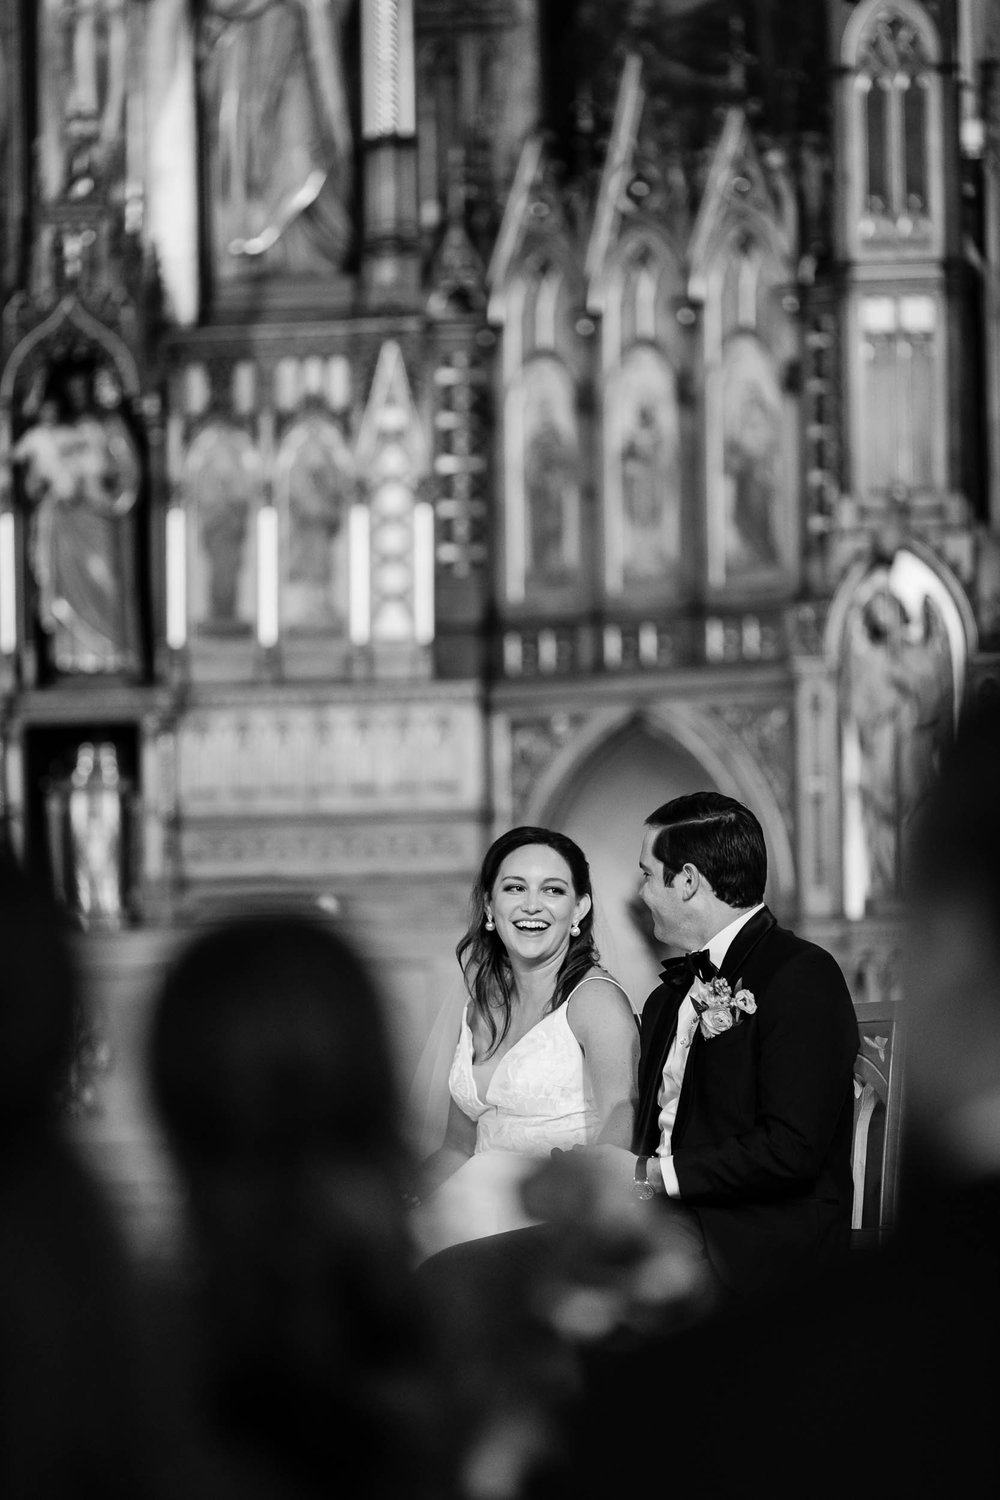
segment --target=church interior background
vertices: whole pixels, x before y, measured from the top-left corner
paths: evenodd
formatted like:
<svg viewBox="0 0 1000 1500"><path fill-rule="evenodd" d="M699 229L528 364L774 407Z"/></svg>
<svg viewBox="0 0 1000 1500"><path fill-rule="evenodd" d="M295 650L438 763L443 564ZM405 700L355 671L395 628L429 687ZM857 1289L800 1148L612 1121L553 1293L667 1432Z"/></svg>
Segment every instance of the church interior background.
<svg viewBox="0 0 1000 1500"><path fill-rule="evenodd" d="M858 1097L875 1141L872 1191L857 1213L888 1215L905 1016L896 973L907 830L964 700L1000 678L1000 5L989 0L644 0L5 0L0 21L0 281L0 797L5 835L73 913L91 987L69 1107L141 1233L169 1216L170 1186L142 1101L142 1005L161 957L191 924L259 898L322 911L352 932L382 976L406 1073L457 973L454 955L477 862L494 834L518 822L556 826L578 839L592 861L602 955L640 1007L660 962L633 904L642 819L669 796L711 786L751 804L765 828L773 910L835 951L849 979L859 1015Z"/></svg>

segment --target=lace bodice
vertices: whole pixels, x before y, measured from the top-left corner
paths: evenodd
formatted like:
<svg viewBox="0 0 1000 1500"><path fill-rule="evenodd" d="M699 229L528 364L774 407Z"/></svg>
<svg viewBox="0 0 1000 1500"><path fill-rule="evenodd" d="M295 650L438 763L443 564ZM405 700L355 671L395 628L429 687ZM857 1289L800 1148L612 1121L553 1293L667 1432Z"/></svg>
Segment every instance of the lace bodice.
<svg viewBox="0 0 1000 1500"><path fill-rule="evenodd" d="M449 1089L458 1106L477 1123L476 1154L497 1149L544 1156L554 1146L569 1147L594 1140L599 1119L586 1076L583 1053L569 1024L568 1007L579 984L564 1004L541 1019L503 1055L481 1097L475 1077L473 1043L467 1007L449 1076Z"/></svg>

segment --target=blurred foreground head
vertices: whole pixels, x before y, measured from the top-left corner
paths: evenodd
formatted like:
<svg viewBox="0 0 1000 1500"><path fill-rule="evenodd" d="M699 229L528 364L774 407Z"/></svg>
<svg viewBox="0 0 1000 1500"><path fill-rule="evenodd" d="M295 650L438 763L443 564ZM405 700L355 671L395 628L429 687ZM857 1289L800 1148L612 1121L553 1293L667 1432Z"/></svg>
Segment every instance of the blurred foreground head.
<svg viewBox="0 0 1000 1500"><path fill-rule="evenodd" d="M394 1071L381 996L361 956L325 922L305 915L268 912L225 919L191 938L169 965L152 1015L150 1071L154 1097L181 1168L195 1177L225 1163L281 1166L318 1152L390 1164L399 1145Z"/></svg>
<svg viewBox="0 0 1000 1500"><path fill-rule="evenodd" d="M409 1171L400 1133L402 1116L381 996L362 958L324 920L274 912L227 919L189 939L168 966L151 1018L149 1066L153 1096L188 1195L195 1292L209 1378L208 1404L220 1432L266 1471L288 1477L292 1495L327 1496L337 1475L362 1463L371 1500L405 1493L423 1498L436 1475L440 1442L434 1400L422 1363L424 1329L410 1284L410 1246L402 1190Z"/></svg>
<svg viewBox="0 0 1000 1500"><path fill-rule="evenodd" d="M0 1132L21 1124L35 1124L54 1119L71 1058L78 990L77 977L63 919L37 881L23 870L7 851L0 852Z"/></svg>
<svg viewBox="0 0 1000 1500"><path fill-rule="evenodd" d="M954 742L917 823L911 848L907 939L905 949L906 1086L911 1125L920 1139L968 1171L1000 1170L1000 693L985 690L966 710Z"/></svg>

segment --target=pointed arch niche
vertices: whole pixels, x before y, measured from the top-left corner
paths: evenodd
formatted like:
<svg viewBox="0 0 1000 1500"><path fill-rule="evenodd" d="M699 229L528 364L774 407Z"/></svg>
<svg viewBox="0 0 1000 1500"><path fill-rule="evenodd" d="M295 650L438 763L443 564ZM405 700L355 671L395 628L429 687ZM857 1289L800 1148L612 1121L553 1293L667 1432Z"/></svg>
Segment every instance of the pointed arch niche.
<svg viewBox="0 0 1000 1500"><path fill-rule="evenodd" d="M794 871L788 830L771 791L746 747L722 722L695 704L652 705L642 713L623 716L614 712L595 717L573 737L536 780L528 804L516 814L518 821L561 829L578 842L590 862L594 887L597 940L605 963L624 985L638 1007L653 988L666 951L653 942L644 909L636 905L639 852L645 818L663 802L687 793L714 788L753 807L763 826L769 861L768 899L780 912L794 900Z"/></svg>
<svg viewBox="0 0 1000 1500"><path fill-rule="evenodd" d="M898 908L902 897L907 839L914 816L934 780L940 755L954 733L975 626L963 596L916 547L899 549L890 561L860 567L848 578L831 612L827 655L839 662L840 740L843 819L844 912L851 920Z"/></svg>
<svg viewBox="0 0 1000 1500"><path fill-rule="evenodd" d="M727 115L691 238L689 296L702 305L701 331L705 395L704 475L707 581L712 592L773 593L796 585L800 556L798 532L799 414L793 383L786 378L802 354L798 298L796 294L797 226L788 171L780 152L770 152L766 170L743 111L734 108Z"/></svg>
<svg viewBox="0 0 1000 1500"><path fill-rule="evenodd" d="M675 310L684 285L679 261L663 238L646 232L629 235L617 249L602 289L603 451L604 590L609 598L655 594L658 603L676 591L683 551L682 480L683 459L679 375L683 363L682 342Z"/></svg>
<svg viewBox="0 0 1000 1500"><path fill-rule="evenodd" d="M189 623L198 636L251 638L256 621L257 593L256 517L263 500L263 475L259 455L247 431L226 421L212 421L203 426L192 439L184 460L184 490L189 521L188 583Z"/></svg>
<svg viewBox="0 0 1000 1500"><path fill-rule="evenodd" d="M502 349L504 485L503 559L504 597L508 603L546 611L580 608L592 565L583 550L583 476L587 471L585 434L580 430L579 387L583 371L581 339L576 327L580 289L573 271L556 256L537 251L527 257L512 278L506 301Z"/></svg>
<svg viewBox="0 0 1000 1500"><path fill-rule="evenodd" d="M798 471L797 411L783 379L785 365L796 356L797 341L793 312L780 292L787 271L776 244L746 222L733 224L711 259L705 285L707 558L709 584L716 589L773 588L789 578L797 565L795 477Z"/></svg>
<svg viewBox="0 0 1000 1500"><path fill-rule="evenodd" d="M283 436L274 464L274 500L278 515L281 576L279 593L283 633L346 635L350 600L348 536L350 506L354 496L354 461L338 426L326 416L311 415L294 423Z"/></svg>
<svg viewBox="0 0 1000 1500"><path fill-rule="evenodd" d="M0 687L6 687L19 674L26 687L68 676L90 678L108 674L140 681L147 671L149 602L153 585L150 566L150 503L146 429L139 372L134 355L120 336L67 296L14 347L0 375Z"/></svg>
<svg viewBox="0 0 1000 1500"><path fill-rule="evenodd" d="M851 169L843 175L850 194L844 206L844 235L852 259L916 258L941 255L944 243L944 193L942 143L941 50L938 36L925 7L908 0L870 0L856 7L844 31L840 58L849 91L846 97L847 148Z"/></svg>

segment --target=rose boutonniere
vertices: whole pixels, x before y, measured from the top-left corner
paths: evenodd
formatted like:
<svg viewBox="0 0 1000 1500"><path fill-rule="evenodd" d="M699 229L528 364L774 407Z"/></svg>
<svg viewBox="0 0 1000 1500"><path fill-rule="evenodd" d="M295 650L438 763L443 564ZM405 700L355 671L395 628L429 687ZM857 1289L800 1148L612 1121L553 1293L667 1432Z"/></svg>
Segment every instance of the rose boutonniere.
<svg viewBox="0 0 1000 1500"><path fill-rule="evenodd" d="M757 1010L754 995L736 980L735 991L719 974L708 980L696 978L691 993L692 1001L699 1016L699 1025L702 1035L709 1040L726 1032L740 1023L744 1014L752 1014Z"/></svg>

